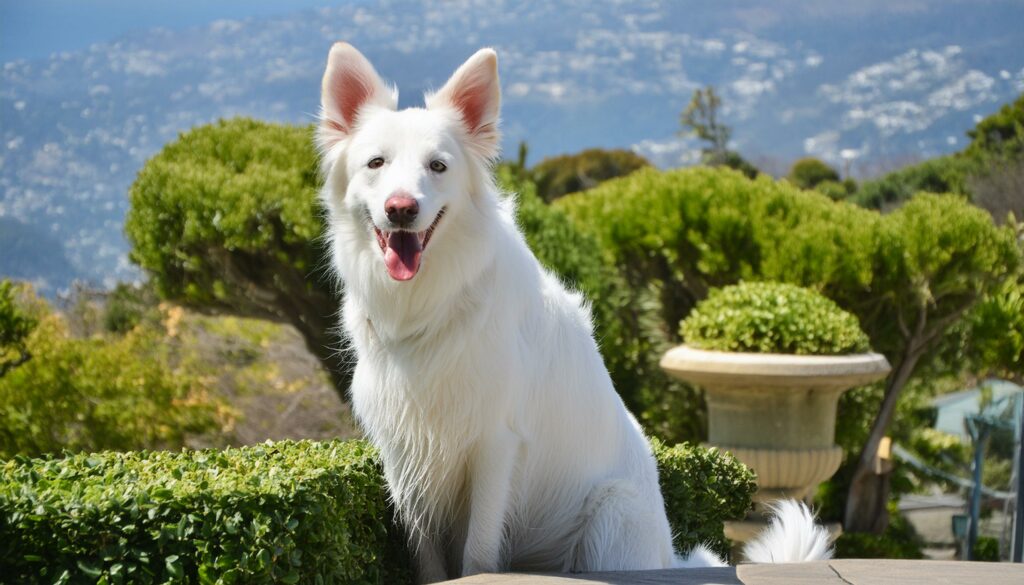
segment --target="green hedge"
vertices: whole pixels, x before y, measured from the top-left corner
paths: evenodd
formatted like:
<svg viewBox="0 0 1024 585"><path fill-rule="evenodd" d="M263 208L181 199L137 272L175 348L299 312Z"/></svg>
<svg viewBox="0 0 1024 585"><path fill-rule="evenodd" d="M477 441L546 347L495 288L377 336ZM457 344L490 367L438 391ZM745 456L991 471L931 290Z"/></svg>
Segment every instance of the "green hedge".
<svg viewBox="0 0 1024 585"><path fill-rule="evenodd" d="M840 355L870 351L870 345L855 316L841 309L831 300L812 290L785 283L761 282L747 282L712 290L707 299L700 302L680 326L680 333L687 344L700 349L724 351L818 355Z"/></svg>
<svg viewBox="0 0 1024 585"><path fill-rule="evenodd" d="M12 582L65 583L392 583L410 580L409 564L386 501L384 483L374 452L363 442L301 442L269 443L240 449L169 452L109 452L75 455L62 459L16 459L5 462L0 480L0 561L5 565L0 573Z"/></svg>
<svg viewBox="0 0 1024 585"><path fill-rule="evenodd" d="M0 474L0 580L21 583L408 583L412 576L401 530L394 524L377 455L365 442L283 442L233 449L172 452L108 452L39 459L18 458L4 462ZM724 553L723 520L744 515L755 487L752 473L730 456L687 444L668 448L655 443L662 484L677 545L684 550L704 541Z"/></svg>

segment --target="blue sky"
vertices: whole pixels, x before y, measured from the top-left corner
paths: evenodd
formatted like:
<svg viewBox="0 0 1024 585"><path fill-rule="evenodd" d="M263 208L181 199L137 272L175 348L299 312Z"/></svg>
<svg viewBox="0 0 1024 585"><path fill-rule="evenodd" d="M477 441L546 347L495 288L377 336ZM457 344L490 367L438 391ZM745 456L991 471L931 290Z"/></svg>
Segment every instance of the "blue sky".
<svg viewBox="0 0 1024 585"><path fill-rule="evenodd" d="M0 63L18 59L35 59L44 58L55 52L79 50L97 42L112 40L132 32L157 27L178 29L201 25L219 19L240 19L284 14L311 8L356 2L360 0L339 1L319 0L222 0L0 0Z"/></svg>

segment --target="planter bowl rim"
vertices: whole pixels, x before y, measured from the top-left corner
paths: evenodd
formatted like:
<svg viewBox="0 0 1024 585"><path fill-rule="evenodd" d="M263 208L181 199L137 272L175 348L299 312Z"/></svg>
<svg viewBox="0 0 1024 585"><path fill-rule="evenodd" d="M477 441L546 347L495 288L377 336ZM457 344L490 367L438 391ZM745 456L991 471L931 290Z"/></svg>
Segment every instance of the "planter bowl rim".
<svg viewBox="0 0 1024 585"><path fill-rule="evenodd" d="M835 376L876 374L880 377L892 369L884 355L872 352L842 355L812 355L717 351L697 349L684 344L668 351L662 358L660 364L663 369L674 372L688 372L708 374L733 374L767 376Z"/></svg>

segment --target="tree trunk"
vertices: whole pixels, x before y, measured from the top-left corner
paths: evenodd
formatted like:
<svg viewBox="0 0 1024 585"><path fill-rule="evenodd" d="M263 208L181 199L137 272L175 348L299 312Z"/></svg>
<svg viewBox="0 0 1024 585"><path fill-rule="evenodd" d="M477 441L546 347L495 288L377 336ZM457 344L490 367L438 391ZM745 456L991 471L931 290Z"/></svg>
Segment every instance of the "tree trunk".
<svg viewBox="0 0 1024 585"><path fill-rule="evenodd" d="M320 362L341 400L347 403L352 371L352 362L341 349L342 341L336 332L341 297L325 279L311 279L288 264L272 257L258 256L216 248L207 251L206 258L227 284L225 288L231 295L217 301L193 306L202 311L265 319L293 326L303 337L306 347Z"/></svg>
<svg viewBox="0 0 1024 585"><path fill-rule="evenodd" d="M843 525L845 531L881 533L887 527L888 517L886 507L889 497L890 488L889 473L876 474L875 461L880 444L892 421L899 396L910 377L920 357L920 352L912 350L914 343L908 343L908 353L900 362L887 381L881 408L873 423L869 436L857 459L857 464L848 493Z"/></svg>

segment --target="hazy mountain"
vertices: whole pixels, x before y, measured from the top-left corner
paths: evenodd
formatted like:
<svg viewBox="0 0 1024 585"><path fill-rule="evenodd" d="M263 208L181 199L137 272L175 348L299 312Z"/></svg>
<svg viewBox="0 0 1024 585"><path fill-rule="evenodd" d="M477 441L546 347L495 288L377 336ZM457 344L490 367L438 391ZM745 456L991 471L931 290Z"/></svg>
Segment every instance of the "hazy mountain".
<svg viewBox="0 0 1024 585"><path fill-rule="evenodd" d="M122 228L127 189L140 166L181 130L222 117L238 115L309 124L318 108L320 78L329 44L342 39L356 44L401 91L403 105L418 105L423 91L440 85L455 66L482 45L499 49L505 97L504 122L506 151L523 139L529 142L532 163L544 156L595 146L631 147L666 167L693 161L696 144L676 137L678 115L695 87L713 83L724 96L726 121L734 127L735 147L753 161L777 167L809 153L840 163L840 151L857 158L852 170L932 156L961 148L973 122L1024 91L1024 4L1015 1L931 2L920 0L841 2L793 1L692 3L561 0L415 1L396 0L297 13L285 18L217 22L185 31L154 30L42 60L4 63L0 95L0 274L37 279L45 288L62 287L77 274L102 284L138 276L127 260ZM31 232L40 245L25 245Z"/></svg>

